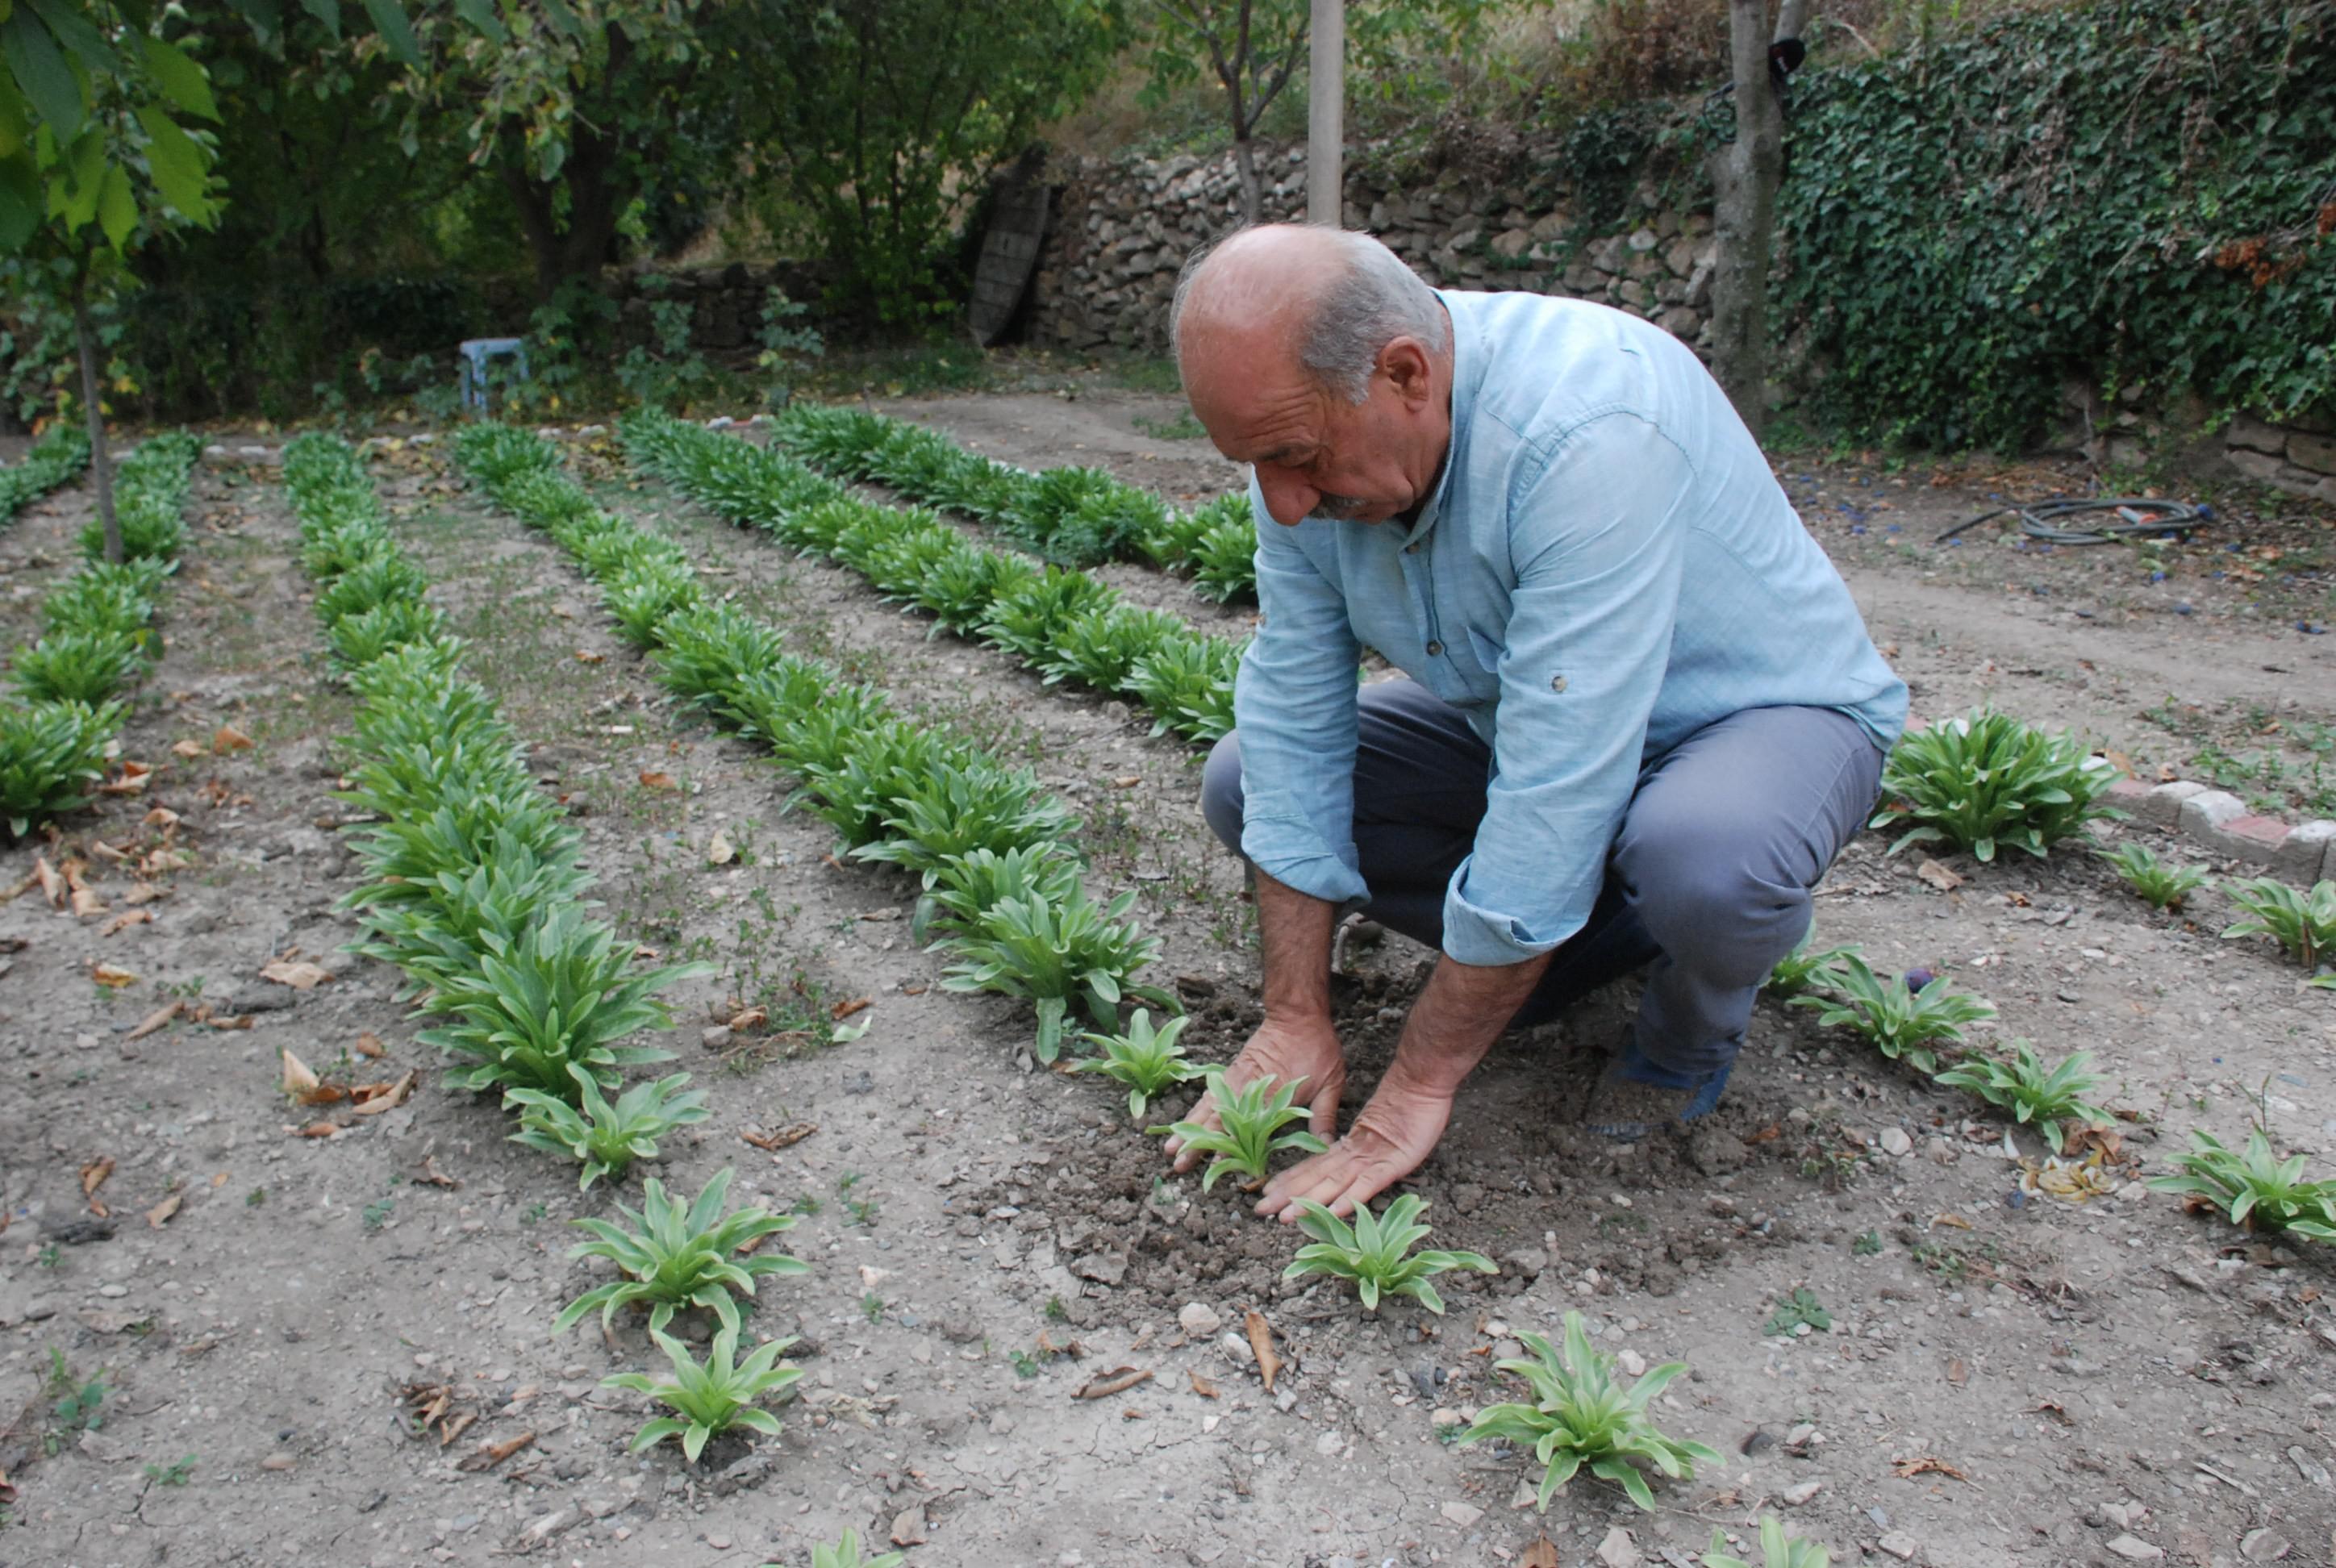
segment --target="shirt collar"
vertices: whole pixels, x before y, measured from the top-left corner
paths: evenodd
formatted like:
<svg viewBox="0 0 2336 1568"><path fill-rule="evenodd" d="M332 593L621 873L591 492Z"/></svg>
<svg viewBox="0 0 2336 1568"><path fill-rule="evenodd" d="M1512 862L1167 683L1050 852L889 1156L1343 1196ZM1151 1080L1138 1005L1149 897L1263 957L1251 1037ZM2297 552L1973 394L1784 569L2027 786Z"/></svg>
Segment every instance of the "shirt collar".
<svg viewBox="0 0 2336 1568"><path fill-rule="evenodd" d="M1484 370L1446 291L1436 290L1436 297L1445 305L1452 327L1453 382L1451 399L1451 429L1442 471L1426 503L1401 542L1406 548L1426 538L1439 518L1461 456L1460 450L1472 416L1473 404Z"/></svg>

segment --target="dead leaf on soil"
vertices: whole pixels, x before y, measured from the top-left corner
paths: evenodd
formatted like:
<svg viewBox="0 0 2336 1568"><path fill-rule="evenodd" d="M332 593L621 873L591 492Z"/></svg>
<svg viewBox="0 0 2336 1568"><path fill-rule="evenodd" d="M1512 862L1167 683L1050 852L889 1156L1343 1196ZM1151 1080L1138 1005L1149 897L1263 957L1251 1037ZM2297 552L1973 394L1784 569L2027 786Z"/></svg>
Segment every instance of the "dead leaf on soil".
<svg viewBox="0 0 2336 1568"><path fill-rule="evenodd" d="M1525 1552L1519 1561L1521 1568L1561 1568L1560 1560L1554 1544L1544 1536L1536 1540Z"/></svg>
<svg viewBox="0 0 2336 1568"><path fill-rule="evenodd" d="M131 926L152 922L151 911L142 909L132 909L116 915L99 930L100 937L110 937Z"/></svg>
<svg viewBox="0 0 2336 1568"><path fill-rule="evenodd" d="M531 1430L500 1443L492 1442L482 1443L479 1448L458 1463L457 1468L462 1472L477 1473L490 1469L532 1444L536 1434Z"/></svg>
<svg viewBox="0 0 2336 1568"><path fill-rule="evenodd" d="M1073 1396L1076 1399L1090 1400L1107 1397L1137 1386L1151 1379L1153 1374L1150 1369L1139 1369L1128 1367L1121 1367L1100 1375L1077 1389Z"/></svg>
<svg viewBox="0 0 2336 1568"><path fill-rule="evenodd" d="M320 966L304 959L277 958L265 964L259 971L260 978L299 990L308 990L333 979L330 972Z"/></svg>
<svg viewBox="0 0 2336 1568"><path fill-rule="evenodd" d="M230 1178L229 1173L223 1171L215 1174L210 1183L213 1190L224 1186Z"/></svg>
<svg viewBox="0 0 2336 1568"><path fill-rule="evenodd" d="M177 826L181 821L180 814L165 806L158 804L150 809L141 820L142 825L161 828L167 831Z"/></svg>
<svg viewBox="0 0 2336 1568"><path fill-rule="evenodd" d="M45 898L52 907L62 910L65 904L66 883L44 855L36 856L34 872Z"/></svg>
<svg viewBox="0 0 2336 1568"><path fill-rule="evenodd" d="M221 726L215 733L211 744L214 752L222 754L252 748L255 742L232 724Z"/></svg>
<svg viewBox="0 0 2336 1568"><path fill-rule="evenodd" d="M145 1218L151 1228L159 1230L180 1211L184 1196L178 1193L171 1193L145 1213Z"/></svg>
<svg viewBox="0 0 2336 1568"><path fill-rule="evenodd" d="M1910 1478L1925 1474L1939 1474L1958 1481L1969 1481L1966 1474L1952 1464L1933 1456L1923 1456L1919 1458L1893 1461L1893 1469L1900 1478Z"/></svg>
<svg viewBox="0 0 2336 1568"><path fill-rule="evenodd" d="M255 1018L253 1015L230 1016L221 1017L213 1015L206 1005L199 1008L194 1016L196 1021L216 1030L245 1030L254 1027Z"/></svg>
<svg viewBox="0 0 2336 1568"><path fill-rule="evenodd" d="M358 1055L372 1059L377 1059L385 1054L385 1047L377 1036L368 1031L360 1033L353 1047Z"/></svg>
<svg viewBox="0 0 2336 1568"><path fill-rule="evenodd" d="M1946 1376L1950 1383L1959 1387L1968 1383L1969 1372L1967 1363L1959 1359L1951 1359L1946 1370Z"/></svg>
<svg viewBox="0 0 2336 1568"><path fill-rule="evenodd" d="M379 1115L403 1105L410 1096L417 1082L418 1069L409 1069L403 1076L394 1081L353 1086L347 1096L354 1103L354 1113L358 1115Z"/></svg>
<svg viewBox="0 0 2336 1568"><path fill-rule="evenodd" d="M410 1178L414 1183L432 1185L448 1189L459 1189L462 1184L459 1179L451 1177L436 1166L433 1155L425 1155L419 1172Z"/></svg>
<svg viewBox="0 0 2336 1568"><path fill-rule="evenodd" d="M1964 884L1964 878L1937 860L1924 860L1918 867L1916 872L1918 879L1943 892L1952 892Z"/></svg>
<svg viewBox="0 0 2336 1568"><path fill-rule="evenodd" d="M734 1012L721 1021L735 1034L763 1027L768 1021L767 1008L753 1008Z"/></svg>
<svg viewBox="0 0 2336 1568"><path fill-rule="evenodd" d="M298 1126L286 1125L285 1130L287 1135L302 1138L333 1138L349 1130L349 1124L326 1119Z"/></svg>
<svg viewBox="0 0 2336 1568"><path fill-rule="evenodd" d="M124 761L121 775L98 784L97 793L111 795L125 795L141 793L151 781L151 769L145 765L132 761Z"/></svg>
<svg viewBox="0 0 2336 1568"><path fill-rule="evenodd" d="M743 1129L740 1135L743 1140L758 1148L773 1153L787 1148L811 1135L818 1130L817 1125L810 1122L798 1122L774 1133L762 1134L752 1128Z"/></svg>
<svg viewBox="0 0 2336 1568"><path fill-rule="evenodd" d="M148 882L141 881L132 886L123 896L123 902L132 906L139 906L161 901L170 896L170 891Z"/></svg>
<svg viewBox="0 0 2336 1568"><path fill-rule="evenodd" d="M842 1021L872 1006L872 997L862 997L834 1004L831 1008L831 1017L835 1021Z"/></svg>
<svg viewBox="0 0 2336 1568"><path fill-rule="evenodd" d="M1942 1225L1949 1226L1969 1232L1974 1229L1971 1222L1957 1214L1950 1213L1942 1213L1935 1214L1931 1223L1933 1228Z"/></svg>
<svg viewBox="0 0 2336 1568"><path fill-rule="evenodd" d="M182 739L173 744L170 749L174 755L185 760L194 760L209 755L208 749L200 742L190 739Z"/></svg>
<svg viewBox="0 0 2336 1568"><path fill-rule="evenodd" d="M1049 1334L1042 1330L1037 1338L1037 1348L1040 1356L1046 1359L1083 1359L1085 1353L1084 1346L1076 1339L1059 1342L1053 1340Z"/></svg>
<svg viewBox="0 0 2336 1568"><path fill-rule="evenodd" d="M76 877L70 893L70 906L72 914L78 919L88 919L106 912L109 906L94 891L81 883Z"/></svg>
<svg viewBox="0 0 2336 1568"><path fill-rule="evenodd" d="M127 1040L135 1040L154 1033L185 1012L186 1005L184 999L175 999L145 1016L123 1037Z"/></svg>
<svg viewBox="0 0 2336 1568"><path fill-rule="evenodd" d="M84 1197L90 1200L92 1211L102 1218L111 1213L95 1199L94 1194L114 1172L116 1164L112 1156L106 1155L84 1164L79 1171Z"/></svg>
<svg viewBox="0 0 2336 1568"><path fill-rule="evenodd" d="M1244 1326L1248 1339L1257 1360L1265 1390L1270 1393L1282 1362L1274 1349L1272 1329L1262 1313L1251 1307L1244 1311Z"/></svg>
<svg viewBox="0 0 2336 1568"><path fill-rule="evenodd" d="M579 662L589 665L598 665L605 662L606 654L579 648L574 656Z"/></svg>
<svg viewBox="0 0 2336 1568"><path fill-rule="evenodd" d="M639 782L643 786L654 790L666 791L677 790L678 784L670 774L661 771L643 771L638 774Z"/></svg>
<svg viewBox="0 0 2336 1568"><path fill-rule="evenodd" d="M1187 1371L1192 1391L1200 1397L1210 1399L1221 1398L1221 1392L1216 1386L1194 1369Z"/></svg>
<svg viewBox="0 0 2336 1568"><path fill-rule="evenodd" d="M410 1435L418 1438L433 1435L433 1426L443 1447L475 1418L475 1412L457 1413L458 1390L452 1385L416 1383L407 1385L400 1393L401 1409L406 1419Z"/></svg>
<svg viewBox="0 0 2336 1568"><path fill-rule="evenodd" d="M334 1103L347 1097L347 1091L341 1087L324 1084L314 1071L287 1047L281 1047L281 1092L297 1103L304 1105L322 1105Z"/></svg>
<svg viewBox="0 0 2336 1568"><path fill-rule="evenodd" d="M706 849L706 858L709 864L718 866L730 863L736 857L736 851L725 833L717 829L710 837Z"/></svg>

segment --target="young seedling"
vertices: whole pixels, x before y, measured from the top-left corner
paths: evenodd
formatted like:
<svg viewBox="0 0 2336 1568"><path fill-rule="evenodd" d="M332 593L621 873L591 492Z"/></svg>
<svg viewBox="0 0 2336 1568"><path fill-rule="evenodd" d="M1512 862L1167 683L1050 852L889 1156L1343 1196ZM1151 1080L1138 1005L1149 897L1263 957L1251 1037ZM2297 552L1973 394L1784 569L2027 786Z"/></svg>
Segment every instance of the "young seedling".
<svg viewBox="0 0 2336 1568"><path fill-rule="evenodd" d="M1982 1057L1967 1057L1935 1076L1939 1085L1966 1088L1989 1103L2012 1111L2018 1124L2038 1125L2056 1154L2063 1151L2068 1120L2096 1126L2111 1125L2110 1114L2085 1099L2100 1086L2100 1078L2087 1069L2090 1053L2079 1051L2047 1070L2029 1041L2015 1040L2015 1057L2010 1063Z"/></svg>
<svg viewBox="0 0 2336 1568"><path fill-rule="evenodd" d="M103 1402L110 1390L98 1375L83 1380L74 1378L62 1352L52 1347L47 1391L56 1396L51 1410L54 1417L67 1432L100 1430L103 1425Z"/></svg>
<svg viewBox="0 0 2336 1568"><path fill-rule="evenodd" d="M1868 825L1907 828L1889 851L1893 854L1914 843L1947 842L1989 862L2006 843L2043 858L2053 842L2080 832L2087 820L2122 815L2100 802L2119 774L2115 765L2090 755L2072 736L2047 735L1994 709L1983 708L1904 735L1890 754L1882 784L1889 803Z"/></svg>
<svg viewBox="0 0 2336 1568"><path fill-rule="evenodd" d="M1962 1044L1961 1025L1993 1017L1996 1009L1980 998L1956 990L1933 978L1915 991L1904 974L1883 981L1861 958L1850 952L1810 979L1812 994L1793 998L1791 1005L1819 1008L1820 1026L1846 1026L1857 1031L1890 1059L1904 1059L1927 1075L1936 1071L1935 1043Z"/></svg>
<svg viewBox="0 0 2336 1568"><path fill-rule="evenodd" d="M2208 1132L2193 1130L2191 1149L2175 1158L2180 1172L2149 1179L2151 1190L2180 1193L2196 1203L2226 1213L2230 1222L2255 1232L2277 1232L2325 1242L2336 1240L2336 1182L2304 1179L2305 1155L2294 1154L2282 1162L2274 1158L2267 1135L2259 1126L2251 1132L2244 1154L2231 1152Z"/></svg>
<svg viewBox="0 0 2336 1568"><path fill-rule="evenodd" d="M1808 991L1826 970L1846 959L1858 956L1859 950L1854 946L1820 950L1814 949L1814 924L1792 951L1776 964L1761 988L1774 996L1789 998Z"/></svg>
<svg viewBox="0 0 2336 1568"><path fill-rule="evenodd" d="M786 1389L803 1376L793 1364L776 1364L778 1356L797 1341L792 1337L765 1342L741 1362L735 1359L739 1327L726 1320L714 1336L706 1361L700 1365L681 1342L654 1329L651 1338L673 1365L674 1379L658 1383L644 1373L621 1374L603 1379L603 1388L622 1388L648 1395L676 1411L676 1417L655 1418L644 1425L630 1444L630 1452L639 1453L668 1437L679 1437L686 1461L695 1464L709 1438L737 1426L774 1437L783 1429L778 1418L754 1404L764 1395Z"/></svg>
<svg viewBox="0 0 2336 1568"><path fill-rule="evenodd" d="M1394 1199L1376 1216L1366 1203L1357 1203L1352 1225L1336 1217L1329 1207L1309 1199L1299 1199L1299 1228L1315 1241L1300 1249L1283 1274L1285 1281L1319 1273L1355 1281L1365 1310L1376 1311L1382 1293L1407 1295L1441 1317L1445 1310L1441 1297L1427 1281L1430 1275L1456 1269L1497 1274L1496 1265L1477 1252L1433 1250L1411 1254L1410 1249L1430 1233L1430 1227L1415 1222L1426 1204L1415 1194L1406 1193Z"/></svg>
<svg viewBox="0 0 2336 1568"><path fill-rule="evenodd" d="M2180 909L2188 894L2210 884L2208 874L2202 867L2171 865L2143 843L2130 842L2098 852L2098 857L2111 867L2136 893L2155 908L2163 911Z"/></svg>
<svg viewBox="0 0 2336 1568"><path fill-rule="evenodd" d="M2224 891L2252 918L2231 925L2222 933L2226 940L2259 934L2270 936L2310 973L2336 953L2336 881L2320 880L2307 894L2276 879L2265 877L2227 885Z"/></svg>
<svg viewBox="0 0 2336 1568"><path fill-rule="evenodd" d="M1545 1469L1537 1492L1537 1507L1545 1512L1552 1493L1582 1468L1620 1486L1641 1509L1655 1510L1653 1495L1637 1462L1643 1461L1672 1478L1690 1478L1696 1463L1719 1465L1722 1456L1701 1443L1670 1438L1657 1429L1648 1413L1649 1403L1687 1367L1676 1361L1654 1368L1626 1388L1616 1383L1611 1359L1591 1348L1581 1313L1565 1315L1562 1356L1538 1334L1521 1334L1531 1358L1500 1361L1499 1368L1523 1377L1534 1397L1531 1402L1487 1406L1459 1440L1465 1445L1498 1437L1529 1448Z"/></svg>
<svg viewBox="0 0 2336 1568"><path fill-rule="evenodd" d="M76 701L0 705L0 817L11 840L23 838L35 822L77 809L87 803L87 785L104 777L106 748L121 726L126 710L119 701L94 706Z"/></svg>
<svg viewBox="0 0 2336 1568"><path fill-rule="evenodd" d="M1072 1071L1102 1074L1127 1086L1130 1120L1141 1122L1150 1099L1170 1087L1207 1075L1210 1069L1187 1058L1178 1038L1191 1019L1182 1016L1173 1018L1155 1029L1148 1009L1139 1008L1133 1013L1126 1034L1086 1032L1081 1037L1103 1049L1104 1055L1072 1064Z"/></svg>
<svg viewBox="0 0 2336 1568"><path fill-rule="evenodd" d="M143 1467L145 1475L150 1484L170 1487L181 1487L187 1485L200 1456L191 1453L167 1466L149 1462Z"/></svg>
<svg viewBox="0 0 2336 1568"><path fill-rule="evenodd" d="M521 1130L511 1139L553 1154L571 1156L583 1164L579 1190L587 1189L603 1174L620 1181L635 1160L657 1158L658 1138L680 1126L705 1121L709 1115L704 1091L682 1092L691 1079L686 1072L637 1085L610 1104L591 1074L572 1063L568 1069L580 1095L578 1105L540 1090L511 1089L505 1101L522 1107Z"/></svg>
<svg viewBox="0 0 2336 1568"><path fill-rule="evenodd" d="M1209 1073L1210 1092L1220 1116L1221 1129L1211 1129L1191 1120L1147 1129L1149 1134L1173 1135L1194 1152L1217 1154L1203 1174L1202 1188L1207 1192L1226 1171L1237 1173L1252 1183L1263 1181L1272 1154L1290 1149L1315 1154L1326 1152L1327 1144L1305 1131L1283 1134L1278 1130L1291 1121L1305 1121L1309 1112L1292 1104L1305 1080L1300 1078L1276 1088L1278 1079L1271 1074L1254 1079L1237 1090L1229 1088L1222 1068Z"/></svg>
<svg viewBox="0 0 2336 1568"><path fill-rule="evenodd" d="M900 1568L907 1559L901 1553L887 1553L874 1558L862 1557L861 1539L853 1530L846 1529L839 1542L833 1545L815 1544L813 1551L812 1568ZM1826 1568L1820 1562L1813 1568Z"/></svg>
<svg viewBox="0 0 2336 1568"><path fill-rule="evenodd" d="M1815 1330L1830 1331L1832 1320L1829 1312L1807 1287L1797 1287L1779 1301L1764 1329L1767 1335L1790 1336L1804 1324Z"/></svg>
<svg viewBox="0 0 2336 1568"><path fill-rule="evenodd" d="M1759 1530L1760 1559L1757 1563L1728 1552L1726 1534L1715 1527L1710 1546L1701 1560L1703 1568L1830 1568L1830 1550L1808 1540L1787 1539L1780 1518L1771 1514L1761 1517Z"/></svg>
<svg viewBox="0 0 2336 1568"><path fill-rule="evenodd" d="M1174 999L1160 988L1132 983L1132 976L1159 955L1160 943L1124 918L1136 901L1134 891L1124 892L1106 906L1098 906L1074 882L1060 900L1035 895L1002 898L984 911L974 929L952 940L960 959L944 970L943 988L958 991L983 990L1030 998L1037 1013L1036 1053L1040 1062L1052 1063L1059 1053L1070 1004L1082 1001L1091 1019L1106 1027L1115 1023L1123 996L1172 1009Z"/></svg>
<svg viewBox="0 0 2336 1568"><path fill-rule="evenodd" d="M686 1206L670 1197L656 1177L645 1181L642 1212L616 1205L626 1225L591 1217L572 1222L596 1239L572 1248L570 1258L599 1256L614 1261L624 1276L590 1290L563 1309L552 1326L554 1334L562 1333L597 1307L607 1328L618 1307L638 1301L651 1305L651 1329L663 1330L678 1307L693 1305L707 1308L729 1322L736 1320L733 1290L754 1296L759 1277L808 1273L809 1265L782 1253L764 1251L740 1256L767 1237L792 1229L796 1221L759 1207L722 1215L733 1171L726 1167L709 1182L694 1203Z"/></svg>

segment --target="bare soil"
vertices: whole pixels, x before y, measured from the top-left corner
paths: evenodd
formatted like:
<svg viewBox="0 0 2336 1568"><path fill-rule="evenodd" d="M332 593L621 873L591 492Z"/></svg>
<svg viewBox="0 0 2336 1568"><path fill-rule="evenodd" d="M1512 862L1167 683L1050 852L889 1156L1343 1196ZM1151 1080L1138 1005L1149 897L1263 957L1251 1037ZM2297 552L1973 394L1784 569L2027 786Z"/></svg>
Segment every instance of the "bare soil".
<svg viewBox="0 0 2336 1568"><path fill-rule="evenodd" d="M2198 1125L2235 1142L2258 1115L2322 1170L2336 1153L2336 1004L2263 943L2220 941L2225 901L2156 916L2082 856L1976 867L1945 892L1873 837L1854 844L1821 890L1820 939L1861 944L1877 968L1939 967L2000 1008L1993 1034L2093 1053L2127 1121L2101 1195L2076 1203L2021 1187L2039 1141L1769 1003L1715 1123L1630 1149L1579 1132L1581 1095L1634 998L1614 987L1556 1027L1504 1044L1464 1090L1453 1134L1416 1180L1436 1242L1499 1259L1499 1277L1446 1276L1445 1318L1279 1278L1293 1239L1167 1169L1108 1086L1037 1069L1017 1006L939 989L939 959L910 941L902 878L844 863L767 760L670 705L556 547L490 511L424 448L376 465L408 549L586 837L606 914L629 940L719 970L675 992L678 1061L712 1091L714 1119L667 1144L660 1177L683 1193L735 1166L734 1197L800 1212L785 1244L814 1271L765 1283L754 1328L796 1336L805 1378L782 1437L628 1456L645 1401L598 1385L611 1371L657 1368L639 1322L550 1337L557 1310L602 1274L567 1259L570 1219L632 1202L512 1144L493 1104L443 1089L384 969L341 955L354 864L330 828L347 702L326 663L274 472L207 468L156 670L122 742L154 781L0 857L0 888L77 854L107 911L78 920L31 888L0 907L0 1470L14 1488L0 1564L579 1563L801 1564L843 1529L914 1539L912 1564L1514 1564L1544 1533L1568 1567L1599 1559L1685 1563L1766 1506L1853 1562L2001 1564L2331 1563L2336 1338L2322 1250L2263 1243L2140 1187ZM802 561L623 472L605 447L578 458L609 505L667 532L794 644L1029 763L1079 808L1098 888L1135 888L1203 1056L1230 1056L1258 1016L1247 905L1194 808L1198 755L1116 704L1064 692L882 605L848 572ZM1966 547L1969 572L1840 531L1804 501L1931 716L1987 697L2149 758L2186 743L2138 714L2169 694L2216 719L2258 706L2289 730L2336 717L2327 641L2292 628L2324 579L2184 585L2195 613L2068 614L2079 583L2107 609L2132 556ZM1535 1514L1522 1457L1438 1440L1504 1389L1490 1365L1572 1309L1618 1356L1693 1368L1657 1402L1658 1423L1728 1456L1643 1514L1587 1479ZM892 405L1026 464L1095 461L1181 497L1231 481L1205 446L1137 431L1174 419L1169 400L1095 391ZM1361 1096L1377 1076L1429 955L1393 936L1353 954L1338 995ZM419 1075L410 1101L325 1138L277 1091L280 1049L361 1083ZM78 491L0 534L7 631L21 637L87 505ZM1825 497L1883 484L1910 532L1977 511L1985 492L1831 466L1793 482ZM156 803L180 813L160 901L129 904ZM93 1430L59 1417L52 1359L106 1389ZM461 1435L411 1434L406 1392L443 1388ZM1829 1330L1764 1332L1796 1288L1830 1310ZM1285 1364L1268 1393L1239 1329L1261 1312ZM305 991L262 980L261 966L297 950L333 974ZM826 1045L834 1009L867 997L867 1035ZM1123 1367L1152 1378L1098 1399L1076 1392ZM775 1154L745 1140L804 1122L818 1130ZM714 1022L751 1005L771 1023L735 1032ZM1146 591L1217 615L1157 577ZM209 751L223 724L256 744ZM2052 595L2006 591L2033 570Z"/></svg>

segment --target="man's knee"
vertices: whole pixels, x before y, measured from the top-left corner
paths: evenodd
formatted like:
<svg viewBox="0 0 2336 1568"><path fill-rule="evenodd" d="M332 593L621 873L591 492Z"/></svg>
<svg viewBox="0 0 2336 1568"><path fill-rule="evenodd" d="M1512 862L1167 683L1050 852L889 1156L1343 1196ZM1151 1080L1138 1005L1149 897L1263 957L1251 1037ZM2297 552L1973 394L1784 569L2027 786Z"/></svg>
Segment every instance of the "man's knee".
<svg viewBox="0 0 2336 1568"><path fill-rule="evenodd" d="M1682 827L1673 833L1638 836L1617 857L1627 899L1649 935L1675 961L1715 979L1755 984L1800 939L1808 923L1809 892L1796 883L1778 881L1738 837L1698 827Z"/></svg>
<svg viewBox="0 0 2336 1568"><path fill-rule="evenodd" d="M1243 816L1243 794L1241 750L1237 733L1229 733L1215 744L1203 767L1201 806L1205 822L1228 850L1240 854Z"/></svg>

